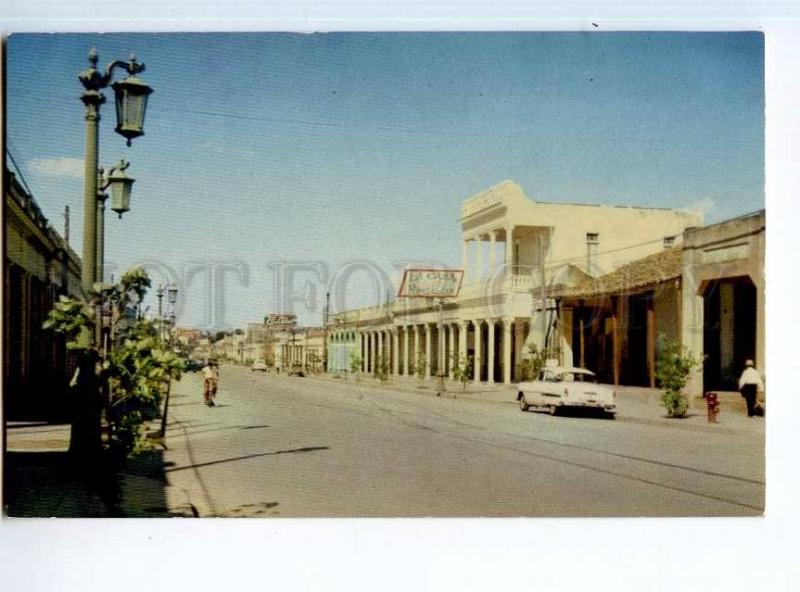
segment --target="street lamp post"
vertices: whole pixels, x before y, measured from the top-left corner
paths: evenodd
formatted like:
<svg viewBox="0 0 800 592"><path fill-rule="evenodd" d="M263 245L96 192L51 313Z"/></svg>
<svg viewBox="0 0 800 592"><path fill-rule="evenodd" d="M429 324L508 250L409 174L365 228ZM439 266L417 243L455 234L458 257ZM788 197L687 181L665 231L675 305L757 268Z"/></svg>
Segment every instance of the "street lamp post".
<svg viewBox="0 0 800 592"><path fill-rule="evenodd" d="M85 156L84 229L82 257L82 289L87 296L98 279L98 192L101 186L98 176L98 125L100 118L100 107L106 100L101 90L110 84L114 90L117 116L117 124L115 131L126 138L129 146L133 137L143 136L143 125L148 97L153 89L135 76L146 68L131 55L128 62L113 60L102 74L97 68L98 57L96 51L93 47L88 56L90 67L79 74L79 79L85 89L81 99L85 106L86 136ZM111 83L113 72L117 67L126 71L128 75L124 80ZM130 194L130 183L126 183L127 198ZM118 197L123 197L124 190Z"/></svg>
<svg viewBox="0 0 800 592"><path fill-rule="evenodd" d="M104 256L105 202L108 197L105 190L110 189L112 197L112 210L118 213L121 219L123 213L130 210L130 198L132 186L135 180L124 173L131 163L123 160L111 167L108 176L104 176L104 169L99 167L98 174L97 215L96 264L95 281L104 282Z"/></svg>
<svg viewBox="0 0 800 592"><path fill-rule="evenodd" d="M159 339L163 341L164 339L164 321L162 303L163 298L165 292L163 287L160 283L156 291L156 295L158 300L158 315L159 335Z"/></svg>
<svg viewBox="0 0 800 592"><path fill-rule="evenodd" d="M169 284L166 289L167 301L170 307L169 319L170 325L169 332L167 338L167 347L172 349L172 336L176 321L175 307L177 302L178 288L175 284ZM160 435L163 440L166 433L167 420L170 398L172 380L170 377L167 387L167 392L165 398L164 408L161 420ZM161 299L164 293L163 287L159 286L159 316L162 321L161 314Z"/></svg>

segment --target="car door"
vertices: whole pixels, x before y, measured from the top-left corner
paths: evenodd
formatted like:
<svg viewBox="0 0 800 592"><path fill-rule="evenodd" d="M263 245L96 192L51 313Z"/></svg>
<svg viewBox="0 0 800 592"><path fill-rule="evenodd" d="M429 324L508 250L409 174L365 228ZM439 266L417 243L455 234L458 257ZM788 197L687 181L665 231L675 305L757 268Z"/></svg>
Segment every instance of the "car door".
<svg viewBox="0 0 800 592"><path fill-rule="evenodd" d="M561 398L563 391L563 385L557 377L555 372L549 368L542 371L542 378L540 382L541 386L539 390L540 392L540 406L550 406L558 402Z"/></svg>

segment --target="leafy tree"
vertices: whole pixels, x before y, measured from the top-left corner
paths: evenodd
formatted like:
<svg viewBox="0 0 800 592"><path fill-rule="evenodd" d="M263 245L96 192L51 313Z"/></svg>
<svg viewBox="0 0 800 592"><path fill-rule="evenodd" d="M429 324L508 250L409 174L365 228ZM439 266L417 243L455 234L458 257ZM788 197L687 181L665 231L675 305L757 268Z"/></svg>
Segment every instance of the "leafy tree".
<svg viewBox="0 0 800 592"><path fill-rule="evenodd" d="M363 361L362 357L355 351L351 353L350 360L350 370L353 375L358 379L362 369Z"/></svg>
<svg viewBox="0 0 800 592"><path fill-rule="evenodd" d="M539 351L537 345L532 342L528 346L528 354L521 364L521 377L523 381L529 381L536 380L542 370L546 366L547 353L545 350Z"/></svg>
<svg viewBox="0 0 800 592"><path fill-rule="evenodd" d="M426 377L426 373L427 359L425 354L422 350L418 352L417 360L415 366L415 372L420 381Z"/></svg>
<svg viewBox="0 0 800 592"><path fill-rule="evenodd" d="M317 351L310 350L307 357L308 363L309 368L312 373L317 373L319 370L319 366L321 362L321 357L315 352Z"/></svg>
<svg viewBox="0 0 800 592"><path fill-rule="evenodd" d="M180 377L184 362L163 343L153 322L141 319L139 313L141 303L152 282L143 268L136 268L124 274L118 284L106 285L90 293L88 302L78 298L60 297L44 324L44 328L65 336L68 340L67 347L78 352L78 370L74 380L73 418L70 451L81 456L97 454L103 450L104 445L101 438L101 420L104 409L109 429L105 447L123 455L137 451L143 443L141 431L143 411L158 404L171 379ZM98 337L93 340L89 338L93 333ZM108 320L101 328L103 318Z"/></svg>
<svg viewBox="0 0 800 592"><path fill-rule="evenodd" d="M472 360L462 357L458 359L454 359L453 375L454 379L462 383L462 392L466 392L466 387L473 374Z"/></svg>
<svg viewBox="0 0 800 592"><path fill-rule="evenodd" d="M377 362L375 365L374 374L382 384L389 380L389 365L388 356L383 354L378 357Z"/></svg>
<svg viewBox="0 0 800 592"><path fill-rule="evenodd" d="M691 373L702 363L676 341L668 340L660 336L659 355L656 366L656 378L658 385L665 390L661 399L661 403L666 409L669 416L681 418L686 416L689 405L688 399L682 391L686 384Z"/></svg>

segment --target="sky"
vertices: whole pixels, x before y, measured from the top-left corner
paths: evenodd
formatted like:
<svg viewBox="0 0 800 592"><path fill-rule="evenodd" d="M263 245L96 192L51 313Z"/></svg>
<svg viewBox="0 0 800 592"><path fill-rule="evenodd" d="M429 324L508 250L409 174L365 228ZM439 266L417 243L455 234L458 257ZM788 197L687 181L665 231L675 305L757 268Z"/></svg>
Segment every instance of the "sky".
<svg viewBox="0 0 800 592"><path fill-rule="evenodd" d="M113 91L107 88L100 126L100 164L107 167L124 158L132 163L127 173L135 179L131 210L120 220L109 211L106 226L106 261L115 276L135 265L146 265L156 284L174 281L179 285L178 324L209 329L240 327L271 312L296 312L302 324L319 324L326 290L335 282L333 311L382 301L402 268L409 262L461 266L459 211L463 200L506 179L515 180L534 200L700 209L708 224L764 208L764 43L759 33L577 33L86 34L13 34L6 50L7 144L32 193L55 228L62 229L64 205L72 211L70 242L80 254L82 227L84 124L78 73L88 66L87 51L96 46L101 66L134 52L147 68L140 76L153 88L143 135L129 147L114 131Z"/></svg>

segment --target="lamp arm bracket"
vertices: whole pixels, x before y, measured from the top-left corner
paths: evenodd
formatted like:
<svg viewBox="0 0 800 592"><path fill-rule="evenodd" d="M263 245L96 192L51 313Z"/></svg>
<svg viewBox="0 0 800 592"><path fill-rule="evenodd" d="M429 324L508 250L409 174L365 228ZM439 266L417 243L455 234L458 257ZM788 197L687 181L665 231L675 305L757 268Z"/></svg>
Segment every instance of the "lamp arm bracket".
<svg viewBox="0 0 800 592"><path fill-rule="evenodd" d="M110 176L116 171L125 171L130 165L129 161L124 160L126 159L121 159L118 163L112 166L109 170L107 176L103 176L103 168L99 168L99 173L101 180L99 184L99 191L103 191L109 187L110 183Z"/></svg>
<svg viewBox="0 0 800 592"><path fill-rule="evenodd" d="M126 71L128 75L133 76L145 70L145 63L139 63L135 55L131 54L127 62L123 60L114 60L107 65L105 72L103 76L104 86L106 86L111 82L114 68L120 68Z"/></svg>
<svg viewBox="0 0 800 592"><path fill-rule="evenodd" d="M135 75L145 70L145 64L138 62L135 55L131 54L127 62L122 60L115 60L109 63L105 70L105 72L101 74L97 69L98 56L95 48L91 48L88 57L91 66L79 74L79 79L83 85L87 92L87 96L94 96L98 94L101 89L107 87L111 80L114 68L119 68L123 69L131 76Z"/></svg>

